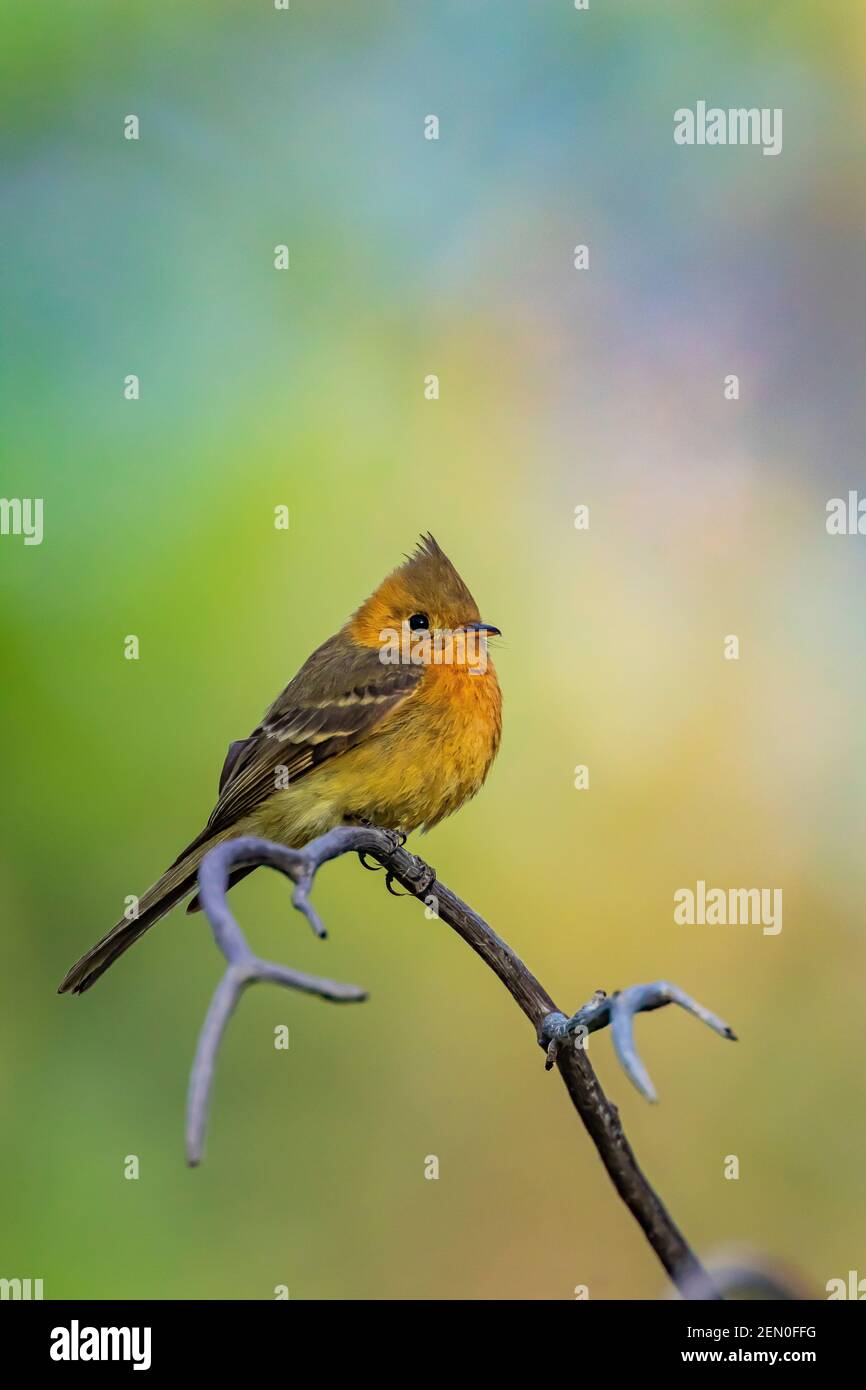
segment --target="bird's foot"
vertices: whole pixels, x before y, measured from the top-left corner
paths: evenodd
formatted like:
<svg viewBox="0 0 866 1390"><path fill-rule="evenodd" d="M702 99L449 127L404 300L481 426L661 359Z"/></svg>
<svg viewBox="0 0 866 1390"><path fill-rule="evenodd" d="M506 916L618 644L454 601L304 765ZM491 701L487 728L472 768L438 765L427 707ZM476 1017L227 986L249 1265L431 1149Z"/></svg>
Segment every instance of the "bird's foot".
<svg viewBox="0 0 866 1390"><path fill-rule="evenodd" d="M399 892L392 887L394 872L389 869L386 878L386 886L393 896L414 896L424 900L436 880L437 874L435 869L417 856L411 856L411 872L405 869L401 881L408 890L407 892Z"/></svg>
<svg viewBox="0 0 866 1390"><path fill-rule="evenodd" d="M393 887L396 875L393 859L399 849L403 849L407 838L406 834L400 831L386 832L397 839L394 848L385 862L386 874L385 887L394 896L414 896L423 898L437 878L435 869L417 856L407 855L411 862L411 874L405 865L401 881L408 890L406 893Z"/></svg>
<svg viewBox="0 0 866 1390"><path fill-rule="evenodd" d="M362 867L370 871L376 871L384 869L386 873L386 888L393 896L405 896L393 888L393 872L389 864L391 856L406 843L407 835L403 832L398 830L382 829L382 833L387 837L391 844L391 852L383 860L368 861L368 851L358 851L358 857ZM361 820L360 824L373 828L372 822Z"/></svg>
<svg viewBox="0 0 866 1390"><path fill-rule="evenodd" d="M392 845L392 854L405 845L407 837L406 833L396 830L382 829L382 833L388 838ZM387 868L387 864L377 861L371 863L367 861L369 851L358 850L358 857L362 867L370 871L376 871ZM357 823L371 829L381 829L371 822L361 818Z"/></svg>
<svg viewBox="0 0 866 1390"><path fill-rule="evenodd" d="M628 1077L645 1098L652 1102L657 1100L655 1089L635 1046L633 1035L633 1018L636 1013L656 1009L671 1003L678 1004L725 1038L736 1041L736 1035L726 1023L697 1003L677 986L662 980L651 984L637 985L610 995L601 990L596 991L591 1000L569 1018L557 1011L546 1015L542 1022L539 1039L547 1054L545 1065L548 1070L554 1066L564 1046L584 1047L588 1034L610 1025L615 1051Z"/></svg>
<svg viewBox="0 0 866 1390"><path fill-rule="evenodd" d="M386 830L382 832L387 836L392 845L391 852L381 860L368 862L367 851L358 851L359 860L364 868L370 870L384 869L386 873L385 887L394 896L415 896L423 898L436 879L436 871L424 861L412 855L414 866L409 892L402 892L394 887L395 871L392 861L398 850L404 848L407 838L406 832L398 830Z"/></svg>

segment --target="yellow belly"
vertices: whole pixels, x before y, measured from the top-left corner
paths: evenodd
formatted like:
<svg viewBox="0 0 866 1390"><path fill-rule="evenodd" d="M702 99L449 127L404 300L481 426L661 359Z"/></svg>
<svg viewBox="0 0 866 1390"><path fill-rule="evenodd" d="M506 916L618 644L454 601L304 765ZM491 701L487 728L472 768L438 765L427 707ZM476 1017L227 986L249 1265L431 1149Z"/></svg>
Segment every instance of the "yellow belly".
<svg viewBox="0 0 866 1390"><path fill-rule="evenodd" d="M427 828L455 811L481 788L498 747L501 728L501 696L492 664L484 675L472 676L465 670L437 669L409 699L360 745L326 762L298 779L297 783L275 793L253 813L245 830L296 847L337 824L359 819L407 833L422 825Z"/></svg>

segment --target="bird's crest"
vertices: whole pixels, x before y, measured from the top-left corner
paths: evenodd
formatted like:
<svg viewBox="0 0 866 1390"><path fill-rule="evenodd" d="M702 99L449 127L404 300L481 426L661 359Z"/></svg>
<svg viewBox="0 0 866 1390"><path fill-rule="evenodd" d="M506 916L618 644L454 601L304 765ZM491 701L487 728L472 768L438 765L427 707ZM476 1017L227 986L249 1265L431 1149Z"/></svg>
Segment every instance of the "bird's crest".
<svg viewBox="0 0 866 1390"><path fill-rule="evenodd" d="M353 616L349 623L357 634L366 634L361 640L372 641L381 629L397 625L414 612L429 613L433 625L441 627L456 626L479 618L477 606L469 590L451 561L431 534L421 535L415 550L378 587Z"/></svg>

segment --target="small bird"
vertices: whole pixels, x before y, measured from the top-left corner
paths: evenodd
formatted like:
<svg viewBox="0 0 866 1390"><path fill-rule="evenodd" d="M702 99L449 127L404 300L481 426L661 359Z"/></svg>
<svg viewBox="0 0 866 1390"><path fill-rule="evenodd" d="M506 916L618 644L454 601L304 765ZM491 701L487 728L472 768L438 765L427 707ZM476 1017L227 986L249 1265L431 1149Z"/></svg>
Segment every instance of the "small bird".
<svg viewBox="0 0 866 1390"><path fill-rule="evenodd" d="M338 824L369 824L406 833L437 824L480 790L497 751L501 732L501 693L494 668L487 655L487 638L500 630L480 620L477 604L450 560L429 533L400 567L392 572L337 633L315 650L247 738L230 743L220 779L218 800L204 829L139 901L137 917L123 918L68 971L57 992L83 993L151 926L195 889L199 865L210 848L236 836L257 835L296 849ZM242 867L231 874L231 884L253 870ZM198 910L197 896L187 910Z"/></svg>

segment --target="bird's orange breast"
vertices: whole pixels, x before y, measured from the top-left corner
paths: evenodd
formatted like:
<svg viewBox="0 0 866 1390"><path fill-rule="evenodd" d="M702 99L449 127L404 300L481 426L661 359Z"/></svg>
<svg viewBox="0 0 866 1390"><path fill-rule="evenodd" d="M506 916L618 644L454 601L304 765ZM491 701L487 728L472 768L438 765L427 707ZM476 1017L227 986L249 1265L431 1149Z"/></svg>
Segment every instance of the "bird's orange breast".
<svg viewBox="0 0 866 1390"><path fill-rule="evenodd" d="M465 666L428 666L418 688L362 743L305 778L310 791L332 803L335 819L365 819L372 823L409 832L420 826L430 827L459 808L481 788L499 745L501 730L501 692L491 663L483 674L471 675Z"/></svg>
<svg viewBox="0 0 866 1390"><path fill-rule="evenodd" d="M501 733L501 694L494 667L489 663L485 672L474 675L464 666L430 667L417 694L417 709L406 712L413 715L419 727L417 736L431 762L429 785L431 804L423 818L424 826L429 826L455 810L478 791L483 784L498 749Z"/></svg>

